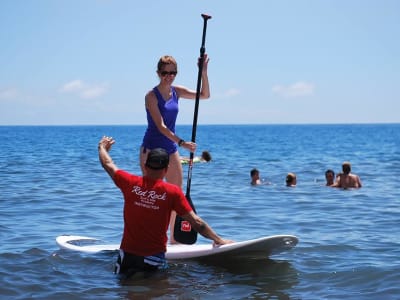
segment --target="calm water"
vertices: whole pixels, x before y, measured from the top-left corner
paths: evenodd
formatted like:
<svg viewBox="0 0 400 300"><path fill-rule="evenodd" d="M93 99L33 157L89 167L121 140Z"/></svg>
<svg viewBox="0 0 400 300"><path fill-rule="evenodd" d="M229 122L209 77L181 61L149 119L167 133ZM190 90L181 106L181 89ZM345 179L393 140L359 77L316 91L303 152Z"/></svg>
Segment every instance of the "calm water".
<svg viewBox="0 0 400 300"><path fill-rule="evenodd" d="M214 160L208 164L195 164L193 171L191 195L198 212L207 221L224 237L241 240L276 234L295 234L301 242L291 251L265 259L250 261L224 261L217 265L195 261L171 263L168 271L150 279L138 279L120 283L112 273L115 254L84 255L59 250L55 243L56 236L63 234L90 235L113 243L119 242L122 229L122 202L120 194L98 163L97 144L102 135L111 135L118 140L111 153L119 167L138 173L138 150L144 130L144 126L0 127L0 237L2 241L0 248L0 298L7 299L271 299L400 299L400 193L397 180L400 175L400 124L395 125L199 126L197 134L198 150L210 150ZM364 186L358 190L343 190L324 187L324 172L328 167L340 172L341 163L346 160L352 162L353 172L360 176ZM249 170L257 166L262 176L273 184L254 187L249 186ZM295 188L285 188L284 179L287 172L296 172L299 185ZM180 126L178 134L190 140L192 126Z"/></svg>

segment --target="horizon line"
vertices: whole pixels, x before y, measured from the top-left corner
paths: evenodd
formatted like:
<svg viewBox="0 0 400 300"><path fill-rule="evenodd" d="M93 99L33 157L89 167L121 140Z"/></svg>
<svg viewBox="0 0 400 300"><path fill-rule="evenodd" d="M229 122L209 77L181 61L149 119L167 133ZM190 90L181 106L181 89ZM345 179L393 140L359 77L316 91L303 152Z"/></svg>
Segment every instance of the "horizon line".
<svg viewBox="0 0 400 300"><path fill-rule="evenodd" d="M197 124L197 126L239 126L237 125L243 126L268 125L272 126L283 125L344 125L400 125L400 122L353 122L343 123L337 122L339 123L215 123ZM48 127L52 126L56 127L67 126L147 126L147 124L130 124L126 123L122 124L87 124L81 123L83 124L0 124L0 127L19 127L28 126L32 127L36 126L38 127L43 126L48 126ZM186 123L182 124L177 124L176 127L183 126L192 126L192 124Z"/></svg>

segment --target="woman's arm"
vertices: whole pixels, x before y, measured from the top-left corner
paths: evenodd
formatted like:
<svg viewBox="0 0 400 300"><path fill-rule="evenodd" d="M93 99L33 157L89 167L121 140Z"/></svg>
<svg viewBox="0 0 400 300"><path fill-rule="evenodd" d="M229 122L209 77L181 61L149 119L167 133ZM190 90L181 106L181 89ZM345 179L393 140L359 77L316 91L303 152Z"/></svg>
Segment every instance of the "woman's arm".
<svg viewBox="0 0 400 300"><path fill-rule="evenodd" d="M205 53L204 58L202 73L202 82L200 94L200 99L206 99L210 98L210 90L208 76L207 72L209 59L207 55ZM175 86L177 92L179 97L187 99L195 99L196 97L196 91L194 90L189 89L183 86Z"/></svg>

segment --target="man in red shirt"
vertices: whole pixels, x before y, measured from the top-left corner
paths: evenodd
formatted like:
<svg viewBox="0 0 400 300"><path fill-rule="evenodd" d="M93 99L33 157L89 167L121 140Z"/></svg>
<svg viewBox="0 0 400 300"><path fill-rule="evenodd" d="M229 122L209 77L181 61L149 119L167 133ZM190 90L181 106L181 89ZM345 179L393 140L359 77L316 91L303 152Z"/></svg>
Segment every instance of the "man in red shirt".
<svg viewBox="0 0 400 300"><path fill-rule="evenodd" d="M169 159L168 153L163 148L157 148L150 151L145 164L147 175L143 177L131 174L118 168L113 162L109 152L115 141L112 137L103 137L99 143L99 159L103 167L120 189L124 197L124 230L120 248L120 252L115 272L127 278L139 271L154 271L166 266L165 256L167 240L167 233L171 211L175 211L191 224L192 228L205 237L214 241L215 246L232 242L218 236L207 223L194 213L186 198L178 186L168 183L163 180L168 169Z"/></svg>

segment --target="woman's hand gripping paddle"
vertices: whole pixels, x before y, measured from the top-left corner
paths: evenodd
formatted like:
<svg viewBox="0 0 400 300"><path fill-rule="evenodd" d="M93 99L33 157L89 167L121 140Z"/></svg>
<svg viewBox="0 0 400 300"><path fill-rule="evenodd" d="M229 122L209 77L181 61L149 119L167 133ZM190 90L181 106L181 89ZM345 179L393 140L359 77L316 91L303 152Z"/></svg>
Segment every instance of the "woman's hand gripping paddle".
<svg viewBox="0 0 400 300"><path fill-rule="evenodd" d="M200 50L200 57L198 74L196 96L194 114L193 124L192 129L192 142L195 142L196 136L197 123L198 115L198 111L200 96L202 73L203 65L204 61L205 49L205 39L206 37L207 21L212 17L208 15L202 14L203 21L204 21L203 25L202 42ZM197 233L191 226L189 222L177 215L174 226L174 237L177 242L185 244L194 244L197 239ZM191 151L188 169L188 175L187 182L186 197L193 210L196 212L195 208L190 196L190 191L192 172L194 155Z"/></svg>

